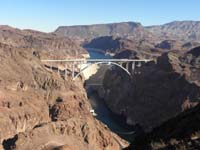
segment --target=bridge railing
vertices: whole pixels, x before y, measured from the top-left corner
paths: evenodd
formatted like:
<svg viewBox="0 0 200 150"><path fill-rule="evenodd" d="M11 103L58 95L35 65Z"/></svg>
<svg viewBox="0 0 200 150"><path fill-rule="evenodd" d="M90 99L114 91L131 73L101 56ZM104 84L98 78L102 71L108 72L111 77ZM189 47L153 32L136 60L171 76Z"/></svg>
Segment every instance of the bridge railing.
<svg viewBox="0 0 200 150"><path fill-rule="evenodd" d="M43 62L146 62L153 61L153 59L66 59L54 60L50 60L46 59L48 60L40 60Z"/></svg>

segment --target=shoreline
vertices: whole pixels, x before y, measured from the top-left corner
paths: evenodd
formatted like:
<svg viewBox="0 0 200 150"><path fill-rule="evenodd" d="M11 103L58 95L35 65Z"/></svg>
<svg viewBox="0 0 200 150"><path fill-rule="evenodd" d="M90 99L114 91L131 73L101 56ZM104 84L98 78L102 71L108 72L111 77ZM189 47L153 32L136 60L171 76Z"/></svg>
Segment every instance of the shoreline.
<svg viewBox="0 0 200 150"><path fill-rule="evenodd" d="M101 54L105 54L107 53L103 50L95 48L84 47L87 51L96 52L103 53Z"/></svg>

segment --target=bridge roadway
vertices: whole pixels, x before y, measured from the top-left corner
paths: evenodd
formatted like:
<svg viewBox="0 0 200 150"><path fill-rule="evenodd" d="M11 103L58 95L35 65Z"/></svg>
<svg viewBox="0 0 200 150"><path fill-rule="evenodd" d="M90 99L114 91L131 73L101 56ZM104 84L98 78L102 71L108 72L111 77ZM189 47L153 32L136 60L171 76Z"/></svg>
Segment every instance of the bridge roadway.
<svg viewBox="0 0 200 150"><path fill-rule="evenodd" d="M41 60L44 62L85 62L83 63L88 62L145 62L154 61L150 59L62 59L64 60L60 59L62 60Z"/></svg>

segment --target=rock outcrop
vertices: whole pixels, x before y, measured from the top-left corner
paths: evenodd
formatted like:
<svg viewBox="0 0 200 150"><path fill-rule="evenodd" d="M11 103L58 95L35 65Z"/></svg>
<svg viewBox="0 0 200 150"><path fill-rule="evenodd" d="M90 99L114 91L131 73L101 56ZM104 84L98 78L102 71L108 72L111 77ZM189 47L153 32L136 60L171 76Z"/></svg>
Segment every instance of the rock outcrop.
<svg viewBox="0 0 200 150"><path fill-rule="evenodd" d="M105 77L104 86L106 92L105 96L105 100L110 109L115 113L126 118L127 124L134 125L138 125L142 127L144 131L149 131L153 128L159 125L183 111L187 109L195 106L199 103L200 91L200 78L199 57L200 59L199 51L199 47L188 52L183 55L176 52L169 52L164 54L157 59L157 63L151 62L148 63L139 68L138 66L134 73L131 77L127 75L122 71L118 70L112 70L108 71Z"/></svg>
<svg viewBox="0 0 200 150"><path fill-rule="evenodd" d="M103 36L101 37L95 38L93 39L89 42L84 44L83 46L87 48L93 48L102 50L106 52L114 52L119 51L122 47L123 49L123 45L121 41L120 42L121 38L117 37L109 36Z"/></svg>
<svg viewBox="0 0 200 150"><path fill-rule="evenodd" d="M179 50L183 47L182 46L181 42L179 42L175 40L165 40L155 46L157 48L163 49L166 50Z"/></svg>

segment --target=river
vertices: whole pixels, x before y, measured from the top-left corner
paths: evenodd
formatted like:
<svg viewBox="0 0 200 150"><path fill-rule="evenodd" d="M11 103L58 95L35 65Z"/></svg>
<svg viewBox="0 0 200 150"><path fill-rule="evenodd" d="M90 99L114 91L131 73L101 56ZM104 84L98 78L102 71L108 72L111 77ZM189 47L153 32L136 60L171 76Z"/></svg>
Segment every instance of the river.
<svg viewBox="0 0 200 150"><path fill-rule="evenodd" d="M96 88L88 88L87 83L88 83L86 80L85 84L87 93L88 93L88 97L92 106L95 111L96 115L97 114L96 118L102 122L110 128L110 130L114 132L120 136L124 139L130 141L133 139L134 135L134 131L129 127L119 124L119 120L116 120L114 116L107 106L106 105L103 99L99 96L97 91L93 90ZM103 53L90 49L88 50L91 59L107 59L112 57L108 55L106 55ZM98 77L93 77L97 80L92 80L93 84L96 84L93 82L96 82L97 86L99 83L99 76L102 76L98 74L95 75L98 76ZM101 67L99 68L102 69L103 67ZM107 68L106 66L104 69Z"/></svg>

